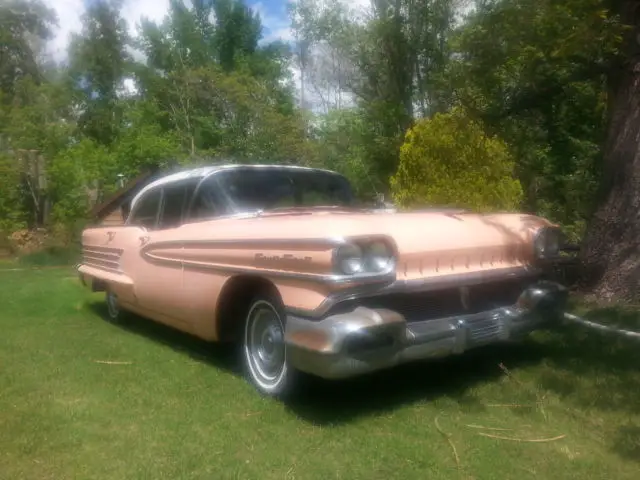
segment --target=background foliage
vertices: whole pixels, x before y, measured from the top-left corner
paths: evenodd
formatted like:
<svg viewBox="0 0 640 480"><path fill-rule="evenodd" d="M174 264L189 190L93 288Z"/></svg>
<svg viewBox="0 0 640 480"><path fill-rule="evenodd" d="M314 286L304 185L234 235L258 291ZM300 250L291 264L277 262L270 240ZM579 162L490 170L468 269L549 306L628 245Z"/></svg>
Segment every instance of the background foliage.
<svg viewBox="0 0 640 480"><path fill-rule="evenodd" d="M11 0L0 4L0 227L7 231L38 226L65 228L85 220L91 207L117 188L119 176L131 178L143 170L173 162L188 165L206 157L222 157L242 162L282 162L331 168L348 176L360 197L369 200L377 193L389 193L402 205L445 203L485 209L522 209L559 221L574 240L579 240L598 202L611 98L608 80L621 55L626 28L619 19L625 1L585 0L375 0L365 13L340 0L299 0L290 3L294 42L263 42L261 19L243 0L197 0L186 6L181 0L171 0L169 14L158 24L143 18L133 39L116 0L90 1L80 33L71 38L67 63L58 65L46 57L44 48L57 22L54 14L42 0ZM301 73L295 83L292 68Z"/></svg>
<svg viewBox="0 0 640 480"><path fill-rule="evenodd" d="M462 109L456 108L445 114L437 113L432 118L420 120L408 132L401 148L397 174L391 178L391 187L397 204L404 207L413 207L422 204L467 208L476 211L514 211L521 206L523 192L519 181L513 177L515 163L505 142L495 137L487 136L478 122L470 119Z"/></svg>

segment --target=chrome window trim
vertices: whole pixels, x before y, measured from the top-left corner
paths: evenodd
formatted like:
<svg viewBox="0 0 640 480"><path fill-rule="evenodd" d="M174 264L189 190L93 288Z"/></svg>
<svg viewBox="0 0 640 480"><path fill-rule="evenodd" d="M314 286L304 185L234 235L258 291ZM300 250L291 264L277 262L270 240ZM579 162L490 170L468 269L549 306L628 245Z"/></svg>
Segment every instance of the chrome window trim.
<svg viewBox="0 0 640 480"><path fill-rule="evenodd" d="M186 214L183 223L195 223L201 221L215 220L221 218L249 218L258 217L263 214L263 210L249 211L236 211L219 215L204 219L195 219L191 217L193 203L204 183L226 171L247 169L250 170L263 170L286 171L291 170L295 171L318 172L327 175L327 174L342 178L351 188L351 182L343 175L334 171L317 168L305 167L290 165L255 165L231 164L220 166L204 174L199 181L190 200ZM224 202L225 211L231 202Z"/></svg>

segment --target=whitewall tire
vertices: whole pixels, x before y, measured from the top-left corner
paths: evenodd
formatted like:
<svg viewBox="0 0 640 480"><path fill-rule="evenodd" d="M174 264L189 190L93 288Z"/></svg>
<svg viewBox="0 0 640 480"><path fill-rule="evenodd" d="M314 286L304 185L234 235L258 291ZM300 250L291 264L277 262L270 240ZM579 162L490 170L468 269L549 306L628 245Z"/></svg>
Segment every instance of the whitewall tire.
<svg viewBox="0 0 640 480"><path fill-rule="evenodd" d="M285 333L285 324L283 310L277 302L266 296L257 296L251 303L245 318L242 345L242 357L246 377L254 387L264 395L278 397L285 396L292 392L295 373L292 368L288 365L286 347L284 339Z"/></svg>
<svg viewBox="0 0 640 480"><path fill-rule="evenodd" d="M120 320L122 317L122 312L118 300L117 295L111 291L107 291L106 296L107 314L109 319L114 322Z"/></svg>

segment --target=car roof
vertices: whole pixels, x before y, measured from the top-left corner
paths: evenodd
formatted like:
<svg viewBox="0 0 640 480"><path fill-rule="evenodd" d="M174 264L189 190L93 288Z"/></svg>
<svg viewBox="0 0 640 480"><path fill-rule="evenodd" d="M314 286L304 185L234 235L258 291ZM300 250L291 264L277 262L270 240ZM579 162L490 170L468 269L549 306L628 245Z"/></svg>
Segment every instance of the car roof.
<svg viewBox="0 0 640 480"><path fill-rule="evenodd" d="M202 179L218 171L227 170L252 168L259 169L290 170L313 171L327 173L338 175L338 173L330 170L293 165L275 164L217 164L188 169L165 175L150 183L144 187L135 195L131 201L131 210L135 205L140 197L150 190L161 186L188 179Z"/></svg>

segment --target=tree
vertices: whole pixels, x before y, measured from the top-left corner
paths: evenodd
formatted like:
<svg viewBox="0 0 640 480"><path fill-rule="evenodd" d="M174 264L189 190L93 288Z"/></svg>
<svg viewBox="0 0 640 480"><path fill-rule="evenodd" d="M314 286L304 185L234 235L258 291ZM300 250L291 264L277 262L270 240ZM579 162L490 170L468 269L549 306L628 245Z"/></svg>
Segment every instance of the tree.
<svg viewBox="0 0 640 480"><path fill-rule="evenodd" d="M107 148L90 139L86 138L60 152L52 161L49 171L52 185L50 191L54 204L52 214L54 222L61 224L71 229L76 221L85 219L90 209L95 205L99 198L101 184L104 183L105 173L113 169L114 158Z"/></svg>
<svg viewBox="0 0 640 480"><path fill-rule="evenodd" d="M29 76L15 82L11 106L0 109L4 111L4 121L0 127L0 134L6 138L7 156L12 159L21 185L20 191L24 197L16 204L16 208L24 212L19 216L28 218L31 225L40 226L47 221L50 204L48 200L48 176L47 172L51 159L61 150L67 147L74 125L69 111L70 99L69 91L62 82L53 82L37 83ZM27 210L30 215L24 215Z"/></svg>
<svg viewBox="0 0 640 480"><path fill-rule="evenodd" d="M58 26L55 11L49 8L40 0L8 0L0 3L0 89L4 94L4 101L10 100L14 90L16 82L25 77L30 77L38 83L42 80L42 73L38 60L37 43L48 40L52 35L52 27Z"/></svg>
<svg viewBox="0 0 640 480"><path fill-rule="evenodd" d="M216 20L215 37L215 45L217 49L218 61L222 68L228 72L235 68L239 59L243 57L252 55L257 49L258 42L262 34L262 25L258 14L254 12L240 0L215 0L213 3Z"/></svg>
<svg viewBox="0 0 640 480"><path fill-rule="evenodd" d="M291 88L285 74L288 69L288 53L279 42L258 46L262 27L259 18L241 0L200 0L190 8L178 1L171 2L170 13L160 25L145 20L141 24L141 40L139 44L147 56L147 65L136 68L136 77L144 100L157 104L157 113L166 112L158 122L165 133L174 132L185 149L193 156L198 152L255 156L256 141L263 145L265 158L276 150L283 153L276 145L285 138L282 132L272 130L278 125L290 128L290 137L294 143L298 142L299 119L294 111Z"/></svg>
<svg viewBox="0 0 640 480"><path fill-rule="evenodd" d="M608 73L609 120L608 133L604 149L604 174L601 186L601 200L595 213L589 224L581 253L585 268L585 286L602 299L634 300L640 298L640 133L640 129L640 6L636 0L618 0L611 2L612 14L618 14L623 24L627 25L620 57L611 66Z"/></svg>
<svg viewBox="0 0 640 480"><path fill-rule="evenodd" d="M0 152L0 233L7 232L11 232L25 227L29 219L29 213L25 203L26 196L22 189L21 174L17 163L13 157Z"/></svg>
<svg viewBox="0 0 640 480"><path fill-rule="evenodd" d="M83 29L81 35L74 35L69 51L71 63L71 74L75 88L79 91L79 106L82 111L79 121L79 127L83 134L101 144L108 146L115 140L120 124L122 111L118 99L118 91L122 85L130 58L126 50L128 42L127 26L125 21L120 15L121 0L97 0L90 3L83 18Z"/></svg>
<svg viewBox="0 0 640 480"><path fill-rule="evenodd" d="M561 223L574 242L584 234L586 220L593 211L595 194L601 173L602 159L601 145L606 134L606 104L605 73L618 48L620 31L615 17L607 14L604 0L569 0L562 2L547 0L492 0L487 2L460 27L450 46L456 58L449 64L441 85L450 92L449 104L459 103L508 143L517 159L516 173L525 190L525 208Z"/></svg>
<svg viewBox="0 0 640 480"><path fill-rule="evenodd" d="M467 208L486 211L519 209L522 198L522 189L519 181L513 179L514 161L506 144L498 138L485 135L481 125L470 119L463 110L456 108L446 114L437 114L430 119L421 120L408 132L401 150L398 170L391 180L394 199L400 206L409 207L426 204Z"/></svg>
<svg viewBox="0 0 640 480"><path fill-rule="evenodd" d="M346 104L342 99L353 98L368 126L368 135L362 138L368 170L376 177L376 182L386 183L397 167L399 149L406 131L417 117L429 115L442 109L439 87L436 81L449 60L448 38L453 28L454 14L460 2L456 0L374 0L370 15L364 18L335 0L326 0L321 3L301 0L293 11L293 26L298 42L300 59L302 93L307 100L315 92L326 111Z"/></svg>
<svg viewBox="0 0 640 480"><path fill-rule="evenodd" d="M367 155L366 142L370 135L368 131L368 124L362 110L358 108L345 109L347 108L332 110L318 119L314 132L316 155L315 161L321 166L341 173L349 179L357 196L364 199L371 199L375 193L386 190L386 182L382 182L372 170L372 166L368 161Z"/></svg>

